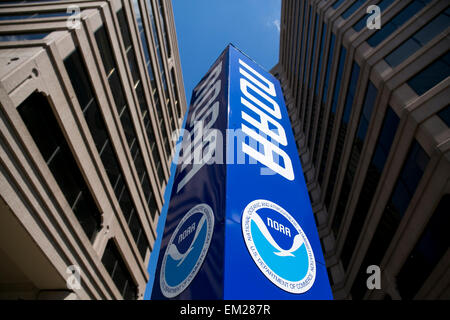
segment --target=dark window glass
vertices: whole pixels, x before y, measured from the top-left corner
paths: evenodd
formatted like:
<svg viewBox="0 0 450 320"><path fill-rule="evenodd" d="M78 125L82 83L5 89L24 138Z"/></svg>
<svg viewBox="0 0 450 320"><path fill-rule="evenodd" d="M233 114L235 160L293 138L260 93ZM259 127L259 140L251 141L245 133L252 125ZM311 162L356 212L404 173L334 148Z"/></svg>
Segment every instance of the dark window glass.
<svg viewBox="0 0 450 320"><path fill-rule="evenodd" d="M312 75L314 67L315 62L315 58L316 54L315 55L316 47L316 43L318 28L319 17L318 14L316 14L315 19L315 24L313 34L314 34L313 41L313 46L311 56L311 62L310 67L308 87L311 88L312 84Z"/></svg>
<svg viewBox="0 0 450 320"><path fill-rule="evenodd" d="M329 209L329 207L334 189L343 149L346 135L348 123L350 116L359 75L360 68L358 64L354 62L352 69L349 87L347 93L343 117L342 117L338 133L338 139L336 145L332 162L330 176L327 188L325 199L325 203ZM335 223L333 223L333 230L336 235L338 231L337 229L338 225Z"/></svg>
<svg viewBox="0 0 450 320"><path fill-rule="evenodd" d="M412 55L435 37L437 36L447 28L449 27L450 23L450 18L448 10L439 15L404 42L386 57L385 56L385 60L391 67L395 67Z"/></svg>
<svg viewBox="0 0 450 320"><path fill-rule="evenodd" d="M361 154L370 119L377 95L377 89L370 81L365 95L363 107L359 120L358 128L354 138L349 160L345 174L342 186L340 189L340 195L337 203L336 210L333 222L333 228L335 231L336 236L340 227L352 186L354 178Z"/></svg>
<svg viewBox="0 0 450 320"><path fill-rule="evenodd" d="M87 236L92 242L97 232L100 228L101 219L101 215L79 168L73 156L71 151L54 115L50 105L46 98L42 95L37 93L32 93L17 109L25 124L53 175L61 190Z"/></svg>
<svg viewBox="0 0 450 320"><path fill-rule="evenodd" d="M445 79L450 75L450 50L444 55L437 60L421 71L414 77L407 81L408 84L419 96L422 95Z"/></svg>
<svg viewBox="0 0 450 320"><path fill-rule="evenodd" d="M399 122L399 118L392 109L388 107L379 136L377 141L375 150L370 163L359 197L343 248L341 256L341 260L345 269L347 268L351 258L362 229L374 195L376 191L383 169L391 148Z"/></svg>
<svg viewBox="0 0 450 320"><path fill-rule="evenodd" d="M119 23L121 33L123 42L126 51L130 46L132 46L130 33L129 30L127 22L123 9L121 9L117 12L117 16Z"/></svg>
<svg viewBox="0 0 450 320"><path fill-rule="evenodd" d="M342 46L340 54L339 62L336 79L334 87L334 91L332 102L332 112L336 112L338 99L341 93L340 90L343 72L345 65L346 54L346 50L344 46ZM359 71L359 66L358 68L358 73Z"/></svg>
<svg viewBox="0 0 450 320"><path fill-rule="evenodd" d="M334 86L334 91L332 103L331 111L328 122L326 132L326 136L322 157L321 164L319 172L319 183L322 185L324 175L325 167L328 156L328 151L335 118L336 114L337 102L340 92L340 89L343 72L345 62L346 54L346 50L344 46L341 47L338 69L336 79Z"/></svg>
<svg viewBox="0 0 450 320"><path fill-rule="evenodd" d="M448 228L450 225L450 216L447 211L450 207L450 195L446 194L442 198L412 251L410 253L397 276L397 287L402 299L411 299L415 296L427 279L435 267L439 262L447 251L450 245L450 238L448 235Z"/></svg>
<svg viewBox="0 0 450 320"><path fill-rule="evenodd" d="M169 98L167 83L166 75L163 63L163 59L160 48L160 39L157 31L155 17L152 4L150 0L147 0L147 5L150 18L151 29L153 34L153 36L155 43L155 47L158 58L158 59L159 68L160 72L166 99L167 98ZM169 112L170 114L170 109Z"/></svg>
<svg viewBox="0 0 450 320"><path fill-rule="evenodd" d="M359 273L352 288L352 295L361 296L361 293L366 291L362 288L366 286L366 278L363 278L360 274L364 273L368 265L380 265L383 258L406 210L422 177L424 171L429 160L429 157L418 143L414 141L411 147L398 179L396 185L378 225L374 235L365 256Z"/></svg>
<svg viewBox="0 0 450 320"><path fill-rule="evenodd" d="M332 6L333 9L335 9L339 7L344 1L345 0L338 0L334 2Z"/></svg>
<svg viewBox="0 0 450 320"><path fill-rule="evenodd" d="M150 55L148 45L147 46L148 41L143 28L142 21L141 10L139 4L137 0L133 0L133 7L136 17L140 33L141 42L142 42L147 65L147 70L151 81L153 98L155 103L157 114L158 116L159 128L161 128L163 139L167 139L168 134L164 122L163 113L162 115L161 99L159 93L157 89L154 75L152 63L150 60ZM170 155L170 145L168 144L164 144L166 153ZM151 18L152 26L154 28L157 28L154 24L154 20ZM149 6L149 10L152 10L151 3L147 2ZM158 38L155 38L155 41L158 41ZM155 29L152 28L153 33Z"/></svg>
<svg viewBox="0 0 450 320"><path fill-rule="evenodd" d="M372 47L376 47L378 45L388 37L400 27L415 15L428 4L432 0L414 0L408 5L404 8L393 18L387 23L383 24L383 27L372 35L366 42Z"/></svg>
<svg viewBox="0 0 450 320"><path fill-rule="evenodd" d="M318 118L316 136L314 146L313 157L313 161L316 167L318 166L317 161L318 152L321 135L321 132L323 124L323 118L325 111L325 107L323 103L318 102L319 105L320 103L320 109ZM320 100L318 99L317 99L318 101Z"/></svg>
<svg viewBox="0 0 450 320"><path fill-rule="evenodd" d="M325 38L326 38L326 33L327 25L325 24L323 25L321 41L319 52L318 69L316 76L315 94L318 95L319 93L319 82L321 77L322 65L323 54Z"/></svg>
<svg viewBox="0 0 450 320"><path fill-rule="evenodd" d="M158 9L160 17L161 24L161 28L163 35L164 42L167 54L170 58L171 54L171 50L170 43L167 31L168 27L167 28L167 23L164 12L163 1L159 0L157 0Z"/></svg>
<svg viewBox="0 0 450 320"><path fill-rule="evenodd" d="M325 103L327 101L328 93L328 88L329 78L331 71L332 67L333 55L334 49L335 37L334 33L331 33L331 37L330 48L328 54L328 58L327 62L325 79L323 93L322 92L323 97L322 101Z"/></svg>
<svg viewBox="0 0 450 320"><path fill-rule="evenodd" d="M137 300L137 287L133 280L129 271L124 262L122 257L117 248L114 242L111 239L106 246L102 259L102 262L112 279L123 298L127 300Z"/></svg>
<svg viewBox="0 0 450 320"><path fill-rule="evenodd" d="M354 2L348 9L343 12L342 17L343 19L347 19L349 17L358 9L366 2L368 1L366 0L358 0Z"/></svg>
<svg viewBox="0 0 450 320"><path fill-rule="evenodd" d="M300 31L301 21L304 21L304 14L306 10L303 10L303 15L302 19L297 19L297 24L295 34L293 38L295 43L293 43L295 53L293 57L294 61L293 60L291 71L292 69L292 74L294 74L296 69L296 64L298 52L299 47L300 47L298 42L300 38ZM306 3L304 2L299 2L298 5L299 11L301 10L300 7L301 4L306 5Z"/></svg>
<svg viewBox="0 0 450 320"><path fill-rule="evenodd" d="M0 34L0 42L23 41L26 40L39 40L44 38L50 33L28 33L26 34Z"/></svg>
<svg viewBox="0 0 450 320"><path fill-rule="evenodd" d="M307 36L305 52L305 56L303 70L303 82L305 85L306 79L306 72L308 64L308 52L310 41L311 26L312 14L312 6L310 6L309 9L308 28L307 32L306 30Z"/></svg>
<svg viewBox="0 0 450 320"><path fill-rule="evenodd" d="M46 12L28 13L30 14L23 13L19 14L11 13L1 14L0 17L0 21L14 20L27 19L49 18L58 17L62 17L71 15L71 13L69 12L64 11L60 11L58 12Z"/></svg>
<svg viewBox="0 0 450 320"><path fill-rule="evenodd" d="M179 98L178 88L176 80L174 68L172 68L171 71L171 81L173 90L175 94L175 100L176 108L178 115L178 117L181 117L181 102Z"/></svg>

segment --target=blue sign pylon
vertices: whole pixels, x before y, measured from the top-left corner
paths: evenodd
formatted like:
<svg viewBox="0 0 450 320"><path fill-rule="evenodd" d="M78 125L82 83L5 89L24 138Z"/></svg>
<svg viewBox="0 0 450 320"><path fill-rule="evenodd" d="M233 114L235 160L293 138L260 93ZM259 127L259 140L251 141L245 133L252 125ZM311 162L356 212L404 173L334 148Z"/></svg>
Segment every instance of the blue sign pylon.
<svg viewBox="0 0 450 320"><path fill-rule="evenodd" d="M152 299L333 299L319 238L295 142L280 85L277 79L232 45L228 45L194 90L183 134L166 221L153 284Z"/></svg>

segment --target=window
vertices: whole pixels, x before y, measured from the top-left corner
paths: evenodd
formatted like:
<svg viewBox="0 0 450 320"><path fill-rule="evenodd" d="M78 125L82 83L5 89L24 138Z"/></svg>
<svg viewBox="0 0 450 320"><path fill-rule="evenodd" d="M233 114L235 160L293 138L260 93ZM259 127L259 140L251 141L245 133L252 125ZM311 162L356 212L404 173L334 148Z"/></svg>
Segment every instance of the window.
<svg viewBox="0 0 450 320"><path fill-rule="evenodd" d="M93 241L96 234L100 228L101 220L101 215L86 183L83 178L83 175L76 162L54 115L50 104L44 96L38 93L32 93L17 109L31 135L67 201L88 238Z"/></svg>
<svg viewBox="0 0 450 320"><path fill-rule="evenodd" d="M14 20L27 19L48 18L58 17L62 17L71 15L71 13L69 12L64 11L60 11L58 12L43 12L29 13L23 12L19 14L6 13L0 15L0 21Z"/></svg>
<svg viewBox="0 0 450 320"><path fill-rule="evenodd" d="M158 9L160 17L161 24L161 28L163 35L164 42L167 54L170 58L171 54L171 49L170 42L167 31L168 27L167 26L167 21L164 12L163 1L159 0L157 0Z"/></svg>
<svg viewBox="0 0 450 320"><path fill-rule="evenodd" d="M306 72L308 64L308 53L311 30L312 11L312 6L310 6L309 9L308 28L307 32L306 30L307 36L305 52L305 56L303 70L303 82L305 85L306 79Z"/></svg>
<svg viewBox="0 0 450 320"><path fill-rule="evenodd" d="M175 94L175 99L176 109L179 117L183 116L182 115L181 112L181 102L179 98L178 89L174 68L172 68L171 71L171 81L173 90Z"/></svg>
<svg viewBox="0 0 450 320"><path fill-rule="evenodd" d="M313 47L311 55L312 56L311 60L309 76L308 88L311 88L312 84L312 76L315 62L315 58L316 54L315 55L316 47L316 41L318 29L319 17L317 13L315 19L315 24L313 33L314 33L313 43Z"/></svg>
<svg viewBox="0 0 450 320"><path fill-rule="evenodd" d="M316 77L315 94L318 95L319 95L319 82L321 77L322 63L323 56L324 44L326 36L327 25L325 24L323 25L321 41L319 52L319 54L318 69Z"/></svg>
<svg viewBox="0 0 450 320"><path fill-rule="evenodd" d="M316 131L316 136L314 144L313 157L313 162L317 168L318 165L317 162L318 151L319 143L320 143L321 131L323 123L323 118L325 111L325 107L323 103L318 102L319 105L320 103L320 109L318 119L318 123Z"/></svg>
<svg viewBox="0 0 450 320"><path fill-rule="evenodd" d="M450 224L450 216L447 209L450 208L450 195L446 194L442 198L412 251L410 253L403 266L397 276L397 288L400 294L403 299L413 299L433 270L442 258L450 246L450 238L448 235L448 227Z"/></svg>
<svg viewBox="0 0 450 320"><path fill-rule="evenodd" d="M333 9L335 9L339 7L344 1L345 0L337 0L337 2L336 0L332 6Z"/></svg>
<svg viewBox="0 0 450 320"><path fill-rule="evenodd" d="M340 89L343 72L345 62L346 54L346 50L344 46L341 47L338 69L336 79L334 86L334 91L331 109L331 112L329 116L326 132L324 148L322 156L321 164L319 172L319 182L322 186L326 162L328 157L328 151L331 138L332 131L334 124L335 116L337 105L338 98L340 93Z"/></svg>
<svg viewBox="0 0 450 320"><path fill-rule="evenodd" d="M46 37L49 33L28 33L26 34L0 34L0 42L23 41L26 40L40 40Z"/></svg>
<svg viewBox="0 0 450 320"><path fill-rule="evenodd" d="M393 33L400 27L409 20L426 6L431 0L414 0L408 5L404 8L394 17L387 23L384 23L382 28L373 34L366 42L372 47L376 47Z"/></svg>
<svg viewBox="0 0 450 320"><path fill-rule="evenodd" d="M328 58L327 62L325 79L323 92L322 94L323 96L322 101L325 103L327 101L328 93L328 86L329 78L332 66L333 56L334 51L335 37L334 33L331 33L331 39L330 46L328 54Z"/></svg>
<svg viewBox="0 0 450 320"><path fill-rule="evenodd" d="M354 138L349 160L344 177L343 183L340 189L340 195L337 204L333 224L333 228L336 236L340 227L352 186L353 181L360 158L372 112L377 96L377 89L370 81L365 95L363 107L359 120L359 122L356 134Z"/></svg>
<svg viewBox="0 0 450 320"><path fill-rule="evenodd" d="M378 184L391 148L400 119L390 107L388 107L376 145L376 147L368 168L366 175L347 235L343 247L341 258L344 268L347 269L355 247L369 210L374 195L377 189Z"/></svg>
<svg viewBox="0 0 450 320"><path fill-rule="evenodd" d="M163 59L160 48L160 41L156 26L155 16L154 14L153 7L150 0L147 0L147 5L150 17L151 27L152 32L155 43L155 47L157 54L158 58L159 68L161 75L164 90L166 98L170 98L169 97L167 82L166 75L163 63ZM170 114L170 109L169 112Z"/></svg>
<svg viewBox="0 0 450 320"><path fill-rule="evenodd" d="M300 46L298 42L298 41L300 38L300 22L303 21L304 21L305 10L303 10L303 15L302 19L297 19L296 33L295 34L293 38L294 38L294 40L295 44L293 44L295 49L294 60L294 61L292 64L292 74L294 74L295 73L296 63L298 52L298 50ZM306 5L306 3L304 2L298 2L298 9L300 12L300 5Z"/></svg>
<svg viewBox="0 0 450 320"><path fill-rule="evenodd" d="M310 36L311 30L312 8L310 5L309 10L309 15L308 30L306 31L307 35L306 45L304 57L303 74L303 86L304 94L306 94L306 102L303 120L303 129L305 133L306 134L307 134L306 129L307 122L309 109L307 106L309 105L309 92L306 88L306 83L307 67L309 62L308 59L308 53Z"/></svg>
<svg viewBox="0 0 450 320"><path fill-rule="evenodd" d="M347 19L349 17L358 9L366 2L368 1L366 0L358 0L354 2L348 9L343 12L342 17L343 19Z"/></svg>
<svg viewBox="0 0 450 320"><path fill-rule="evenodd" d="M448 9L436 17L412 36L404 42L386 57L385 56L385 60L391 67L395 67L404 61L416 52L422 47L449 27L450 23L450 9Z"/></svg>
<svg viewBox="0 0 450 320"><path fill-rule="evenodd" d="M343 149L349 120L354 98L355 93L359 76L360 66L354 61L352 68L350 81L345 103L345 107L338 133L338 137L336 145L332 162L330 176L327 188L325 199L325 203L328 209L329 208L339 168ZM336 235L338 230L334 229ZM336 225L333 224L333 227L336 228Z"/></svg>
<svg viewBox="0 0 450 320"><path fill-rule="evenodd" d="M301 74L301 72L304 72L301 67L302 67L301 62L302 62L303 54L302 50L304 43L307 47L307 44L305 44L305 40L306 26L307 21L306 17L308 9L308 4L305 0L304 2L303 11L303 19L302 17L303 24L301 34L301 41L298 46L300 51L299 52L298 57L295 58L299 60L296 62L298 66L298 88L300 88ZM296 95L296 99L301 99L301 94L300 90L296 89L298 90L294 90ZM303 111L302 105L299 109L299 116L300 118ZM307 49L306 51L305 49L305 55L306 53Z"/></svg>
<svg viewBox="0 0 450 320"><path fill-rule="evenodd" d="M125 264L123 259L118 250L113 240L110 240L106 247L102 258L102 262L105 268L108 272L120 293L125 300L137 300L137 287L133 280L129 271Z"/></svg>
<svg viewBox="0 0 450 320"><path fill-rule="evenodd" d="M400 175L390 199L380 220L374 235L364 258L359 274L364 273L366 266L374 264L379 266L383 258L400 223L401 219L406 211L418 185L422 177L424 171L429 160L428 156L416 140L411 147L406 160L401 171ZM366 280L360 276L356 277L354 285L356 295L364 291L366 291L361 289L365 286Z"/></svg>
<svg viewBox="0 0 450 320"><path fill-rule="evenodd" d="M132 213L137 211L131 199L131 195L124 181L124 175L110 140L104 120L101 111L95 98L93 88L87 76L88 73L79 52L77 48L73 53L68 56L64 61L65 66L76 95L92 136L94 140L101 159L109 180L113 189L122 212L127 223ZM142 242L146 241L146 247L143 246L139 247L141 256L144 259L147 247L149 247L148 243L143 237L139 237L139 234L133 234L133 238Z"/></svg>
<svg viewBox="0 0 450 320"><path fill-rule="evenodd" d="M445 79L450 75L450 51L449 51L437 60L421 71L414 77L407 81L408 85L420 96L438 84Z"/></svg>

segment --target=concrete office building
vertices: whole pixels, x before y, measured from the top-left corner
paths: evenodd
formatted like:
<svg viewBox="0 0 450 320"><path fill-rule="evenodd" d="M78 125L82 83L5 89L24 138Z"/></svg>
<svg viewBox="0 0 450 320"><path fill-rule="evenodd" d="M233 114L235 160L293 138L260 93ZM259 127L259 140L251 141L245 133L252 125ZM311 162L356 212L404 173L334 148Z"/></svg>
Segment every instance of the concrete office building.
<svg viewBox="0 0 450 320"><path fill-rule="evenodd" d="M0 299L142 299L149 277L147 267L156 235L156 229L174 148L172 132L180 128L186 105L171 2L166 0L137 0L81 1L7 1L0 6Z"/></svg>
<svg viewBox="0 0 450 320"><path fill-rule="evenodd" d="M282 4L280 50L279 64L271 71L281 80L309 192L320 234L335 299L450 299L450 257L448 229L450 225L450 112L449 108L450 86L450 60L449 49L450 11L448 1L440 0L309 1L283 0ZM366 22L372 15L365 10L375 3L381 10L381 29L368 29ZM367 280L375 272L367 269L371 265L380 266L381 289L368 290Z"/></svg>

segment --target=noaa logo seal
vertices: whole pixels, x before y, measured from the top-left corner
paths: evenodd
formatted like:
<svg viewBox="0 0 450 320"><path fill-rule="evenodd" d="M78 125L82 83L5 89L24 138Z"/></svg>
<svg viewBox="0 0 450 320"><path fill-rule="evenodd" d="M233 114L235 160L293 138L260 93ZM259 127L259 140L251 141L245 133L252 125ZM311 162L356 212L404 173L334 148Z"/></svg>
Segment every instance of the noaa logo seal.
<svg viewBox="0 0 450 320"><path fill-rule="evenodd" d="M199 204L189 210L178 224L169 241L163 258L160 276L160 285L163 295L168 298L175 297L186 289L199 271L208 251L212 237L214 224L214 215L210 206L206 204Z"/></svg>
<svg viewBox="0 0 450 320"><path fill-rule="evenodd" d="M298 223L288 212L278 205L268 200L255 200L248 204L244 210L242 218L242 228L244 240L248 250L255 263L264 275L274 284L285 291L296 294L304 293L310 289L315 281L316 273L316 266L313 252L308 239Z"/></svg>

